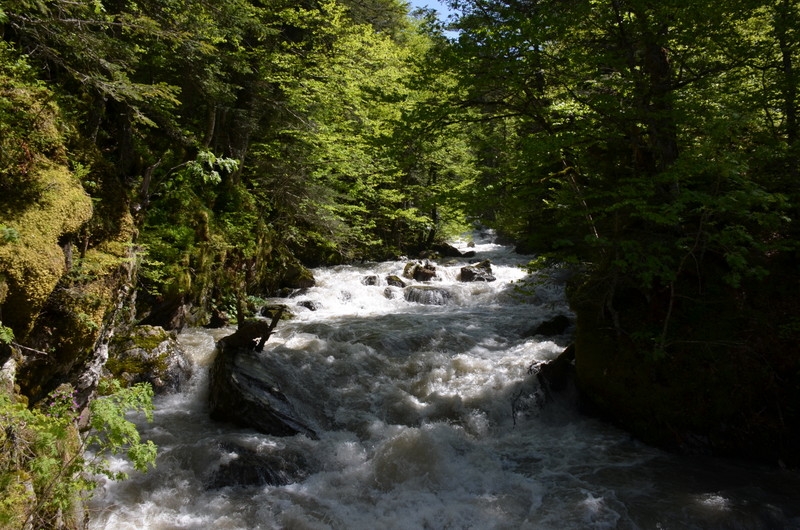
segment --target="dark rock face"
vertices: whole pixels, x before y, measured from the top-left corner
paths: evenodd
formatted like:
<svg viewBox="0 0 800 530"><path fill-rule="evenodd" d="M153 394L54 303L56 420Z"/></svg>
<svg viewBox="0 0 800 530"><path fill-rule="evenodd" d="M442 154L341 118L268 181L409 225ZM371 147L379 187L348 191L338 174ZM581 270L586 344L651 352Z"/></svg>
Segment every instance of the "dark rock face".
<svg viewBox="0 0 800 530"><path fill-rule="evenodd" d="M586 295L606 291L596 288L603 280L598 279L571 292L571 305L577 316L575 339L576 384L581 395L581 405L598 415L619 425L644 442L678 452L744 458L800 468L800 407L785 405L800 403L800 362L797 356L797 335L788 341L776 335L764 335L762 327L769 329L770 317L780 318L797 308L796 290L787 289L784 282L758 281L758 289L748 290L748 298L722 298L710 307L707 298L678 297L668 333L677 340L665 344L665 350L654 350L653 341L640 340L631 333L655 322L663 326L658 296L669 296L667 292L651 291L649 299L634 289L616 289L614 301L616 323L608 311L608 299ZM694 289L698 279L692 276L682 288Z"/></svg>
<svg viewBox="0 0 800 530"><path fill-rule="evenodd" d="M542 322L525 334L526 337L530 337L538 335L546 337L552 337L564 334L569 328L571 324L571 320L566 315L559 315L548 320Z"/></svg>
<svg viewBox="0 0 800 530"><path fill-rule="evenodd" d="M425 263L411 262L404 267L403 276L416 281L429 281L436 277L436 267L427 261Z"/></svg>
<svg viewBox="0 0 800 530"><path fill-rule="evenodd" d="M447 244L440 244L432 246L432 250L444 257L463 257L463 254L456 248L451 245Z"/></svg>
<svg viewBox="0 0 800 530"><path fill-rule="evenodd" d="M574 345L569 345L558 357L539 366L536 375L548 395L551 392L559 392L565 389L570 383L574 383L575 371L574 365L575 355L575 350Z"/></svg>
<svg viewBox="0 0 800 530"><path fill-rule="evenodd" d="M447 289L438 287L428 286L410 286L404 289L404 296L407 301L428 305L446 305L452 299L452 295Z"/></svg>
<svg viewBox="0 0 800 530"><path fill-rule="evenodd" d="M281 390L262 359L262 353L254 350L253 346L256 341L263 346L277 320L273 319L272 326L261 320L263 325L242 329L218 342L218 353L211 369L209 379L210 391L209 398L211 419L230 422L253 428L263 433L278 436L289 436L300 434L316 439L316 433L299 418L291 402Z"/></svg>
<svg viewBox="0 0 800 530"><path fill-rule="evenodd" d="M224 442L219 445L220 452L227 454L226 462L222 464L209 475L206 481L206 489L219 489L224 487L247 486L260 486L271 485L276 486L288 484L304 477L307 464L302 456L298 454L274 454L270 452L254 450L232 442Z"/></svg>
<svg viewBox="0 0 800 530"><path fill-rule="evenodd" d="M228 316L223 312L217 308L214 308L211 312L210 321L203 327L211 329L216 329L221 328L227 326L230 322Z"/></svg>
<svg viewBox="0 0 800 530"><path fill-rule="evenodd" d="M187 303L185 295L178 295L160 301L155 304L150 312L140 323L141 325L158 326L168 331L175 330L179 332L187 325L187 313L191 306Z"/></svg>
<svg viewBox="0 0 800 530"><path fill-rule="evenodd" d="M474 265L465 266L461 268L459 279L463 282L475 282L480 281L487 282L491 282L496 280L492 273L491 264L488 259Z"/></svg>
<svg viewBox="0 0 800 530"><path fill-rule="evenodd" d="M110 349L106 368L116 376L124 379L130 384L146 382L151 384L155 393L163 393L178 392L191 375L191 364L174 335L157 326L136 326L127 335L117 338Z"/></svg>

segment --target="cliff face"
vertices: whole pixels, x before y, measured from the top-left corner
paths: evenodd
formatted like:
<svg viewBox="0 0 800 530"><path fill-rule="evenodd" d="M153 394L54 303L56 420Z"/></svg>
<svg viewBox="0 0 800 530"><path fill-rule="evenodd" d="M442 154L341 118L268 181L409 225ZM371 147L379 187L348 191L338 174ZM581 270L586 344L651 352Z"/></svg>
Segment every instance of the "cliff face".
<svg viewBox="0 0 800 530"><path fill-rule="evenodd" d="M104 336L112 329L110 316L121 304L119 297L130 277L130 243L135 232L123 191L101 173L111 174L99 162L93 170L87 153L69 152L66 141L74 134L50 91L40 85L7 75L0 69L0 116L0 230L0 326L13 332L13 341L0 343L0 363L14 355L17 364L16 381L22 394L34 403L63 382L77 379L92 361ZM94 198L87 193L86 184L92 185Z"/></svg>

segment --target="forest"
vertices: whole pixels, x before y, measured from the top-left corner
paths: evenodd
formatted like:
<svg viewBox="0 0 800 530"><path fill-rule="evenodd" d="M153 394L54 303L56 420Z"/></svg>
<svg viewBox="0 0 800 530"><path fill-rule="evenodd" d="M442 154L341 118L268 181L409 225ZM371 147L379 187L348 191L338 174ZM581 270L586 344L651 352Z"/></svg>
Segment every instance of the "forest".
<svg viewBox="0 0 800 530"><path fill-rule="evenodd" d="M0 517L13 526L19 505L30 506L21 472L35 476L42 520L67 507L74 491L87 486L76 479L60 489L51 486L59 451L44 458L34 439L81 445L72 430L87 407L102 409L97 387L113 410L91 415L108 424L107 449L129 448L144 467L151 451L123 422L121 408L147 409L147 389L98 382L115 332L182 307L182 325L202 325L220 314L235 323L252 315L260 299L313 282L310 267L418 255L475 226L490 227L531 259L529 270L570 269L569 299L576 318L575 377L589 411L623 426L648 443L678 451L744 456L796 468L800 428L800 247L800 125L798 119L800 64L800 6L795 0L650 1L642 0L448 0L456 16L443 23L432 10L412 10L404 0L3 0L0 11L0 359L4 364L0 415L5 425L24 421L29 428L0 435ZM72 390L64 406L70 421L59 423L36 411L67 385ZM16 453L12 437L30 439L32 457ZM28 460L42 465L25 471Z"/></svg>

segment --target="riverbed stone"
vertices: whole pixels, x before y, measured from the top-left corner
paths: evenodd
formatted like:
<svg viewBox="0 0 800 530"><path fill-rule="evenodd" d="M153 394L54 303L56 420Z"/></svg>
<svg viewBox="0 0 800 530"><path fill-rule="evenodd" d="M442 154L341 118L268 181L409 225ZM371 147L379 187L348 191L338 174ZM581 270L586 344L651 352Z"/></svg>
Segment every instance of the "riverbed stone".
<svg viewBox="0 0 800 530"><path fill-rule="evenodd" d="M430 281L436 277L436 266L427 261L423 263L419 262L410 262L405 265L403 273L404 277L418 281Z"/></svg>
<svg viewBox="0 0 800 530"><path fill-rule="evenodd" d="M446 305L452 298L452 294L447 289L440 287L424 285L412 285L404 289L404 298L408 301L428 305Z"/></svg>
<svg viewBox="0 0 800 530"><path fill-rule="evenodd" d="M405 288L406 284L399 276L395 275L390 275L386 277L386 281L388 285L401 288Z"/></svg>
<svg viewBox="0 0 800 530"><path fill-rule="evenodd" d="M463 267L460 270L459 280L463 282L494 282L496 279L491 268L491 264L489 260L484 260L476 264Z"/></svg>
<svg viewBox="0 0 800 530"><path fill-rule="evenodd" d="M262 433L277 436L291 436L299 434L315 439L318 435L298 416L290 399L284 393L264 361L265 352L255 351L254 342L262 343L269 335L270 329L264 328L259 336L255 337L252 331L240 331L220 340L217 344L218 353L212 365L209 376L209 394L210 414L212 419L229 422L252 428Z"/></svg>

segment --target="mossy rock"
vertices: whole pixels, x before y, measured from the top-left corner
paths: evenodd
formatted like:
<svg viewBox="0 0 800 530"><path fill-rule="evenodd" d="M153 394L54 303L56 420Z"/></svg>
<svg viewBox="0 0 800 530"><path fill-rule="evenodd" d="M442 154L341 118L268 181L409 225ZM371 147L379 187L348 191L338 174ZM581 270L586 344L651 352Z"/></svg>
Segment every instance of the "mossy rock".
<svg viewBox="0 0 800 530"><path fill-rule="evenodd" d="M36 170L35 178L39 186L44 190L38 200L11 216L7 210L0 211L0 221L20 234L16 242L0 244L0 270L4 270L4 279L7 286L7 292L3 306L4 324L14 329L16 335L21 337L30 331L36 317L66 271L65 255L58 241L64 236L77 232L92 216L92 204L77 178L66 167L49 164L44 164Z"/></svg>
<svg viewBox="0 0 800 530"><path fill-rule="evenodd" d="M112 342L106 367L112 375L130 385L142 382L150 383L156 393L178 392L191 375L191 363L174 335L157 326L136 326L123 336L118 337Z"/></svg>

